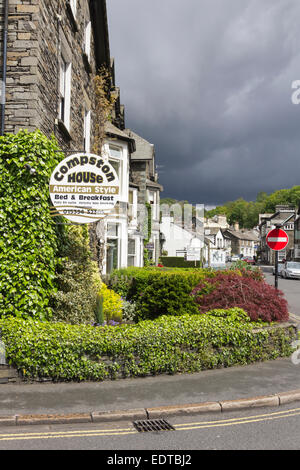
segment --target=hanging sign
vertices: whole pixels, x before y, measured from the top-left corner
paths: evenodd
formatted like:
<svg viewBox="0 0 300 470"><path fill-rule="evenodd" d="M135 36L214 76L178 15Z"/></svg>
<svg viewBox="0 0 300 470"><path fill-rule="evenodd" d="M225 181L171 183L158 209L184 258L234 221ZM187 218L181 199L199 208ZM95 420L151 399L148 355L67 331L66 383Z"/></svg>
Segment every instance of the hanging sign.
<svg viewBox="0 0 300 470"><path fill-rule="evenodd" d="M120 189L118 176L115 170L108 160L96 155L88 153L78 153L65 158L54 170L51 176L49 188L51 201L54 207L52 210L52 216L62 215L73 222L82 224L94 222L107 216L114 208L119 199L119 195Z"/></svg>

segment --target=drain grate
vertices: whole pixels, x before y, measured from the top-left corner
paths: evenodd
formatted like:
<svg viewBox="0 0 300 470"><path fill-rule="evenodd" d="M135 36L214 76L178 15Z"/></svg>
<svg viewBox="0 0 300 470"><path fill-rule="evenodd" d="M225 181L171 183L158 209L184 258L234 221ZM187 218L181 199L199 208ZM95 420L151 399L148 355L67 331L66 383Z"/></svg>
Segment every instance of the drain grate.
<svg viewBox="0 0 300 470"><path fill-rule="evenodd" d="M133 424L135 428L136 428L138 432L142 432L161 431L168 431L175 430L175 428L165 420L163 419L152 419L154 420L148 419L150 420L146 420L134 421Z"/></svg>

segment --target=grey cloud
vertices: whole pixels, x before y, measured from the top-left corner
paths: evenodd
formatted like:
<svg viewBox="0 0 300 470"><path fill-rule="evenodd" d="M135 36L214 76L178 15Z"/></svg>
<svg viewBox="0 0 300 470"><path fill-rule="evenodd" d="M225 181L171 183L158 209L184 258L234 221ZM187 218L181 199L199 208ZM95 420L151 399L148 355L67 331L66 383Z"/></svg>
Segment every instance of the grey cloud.
<svg viewBox="0 0 300 470"><path fill-rule="evenodd" d="M297 0L187 0L107 0L108 6L111 52L116 61L116 76L126 110L126 124L155 145L158 163L164 166L160 179L165 189L163 195L181 199L212 204L243 197L253 200L259 190L270 191L299 184L300 107L291 103L291 82L300 78L300 32L299 28L300 5Z"/></svg>

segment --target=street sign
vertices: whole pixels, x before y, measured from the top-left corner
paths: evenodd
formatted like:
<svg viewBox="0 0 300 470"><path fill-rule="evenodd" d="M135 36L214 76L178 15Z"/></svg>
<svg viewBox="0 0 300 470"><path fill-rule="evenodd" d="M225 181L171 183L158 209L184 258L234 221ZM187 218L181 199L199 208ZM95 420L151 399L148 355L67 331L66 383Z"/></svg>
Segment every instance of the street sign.
<svg viewBox="0 0 300 470"><path fill-rule="evenodd" d="M284 230L277 228L272 230L268 233L268 234L266 238L266 242L268 246L271 250L277 251L281 251L282 250L287 246L289 239L287 234Z"/></svg>
<svg viewBox="0 0 300 470"><path fill-rule="evenodd" d="M200 248L194 247L188 247L186 252L186 256L185 257L186 261L200 261Z"/></svg>

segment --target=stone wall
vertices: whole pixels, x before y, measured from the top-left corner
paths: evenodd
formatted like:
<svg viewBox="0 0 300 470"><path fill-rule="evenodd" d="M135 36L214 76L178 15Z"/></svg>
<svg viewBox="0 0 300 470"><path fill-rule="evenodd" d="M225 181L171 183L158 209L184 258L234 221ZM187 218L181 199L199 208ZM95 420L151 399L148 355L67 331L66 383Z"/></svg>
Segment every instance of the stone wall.
<svg viewBox="0 0 300 470"><path fill-rule="evenodd" d="M136 161L132 160L130 165L131 177L132 182L133 182L139 186L138 197L138 204L145 204L146 200L146 187L147 169L147 165L146 161Z"/></svg>
<svg viewBox="0 0 300 470"><path fill-rule="evenodd" d="M38 19L39 9L38 0L31 0L30 4L16 0L11 0L9 4L9 17L8 34L7 57L7 79L5 132L15 133L21 128L26 128L30 131L34 130L37 124L38 107L37 67L38 47Z"/></svg>

